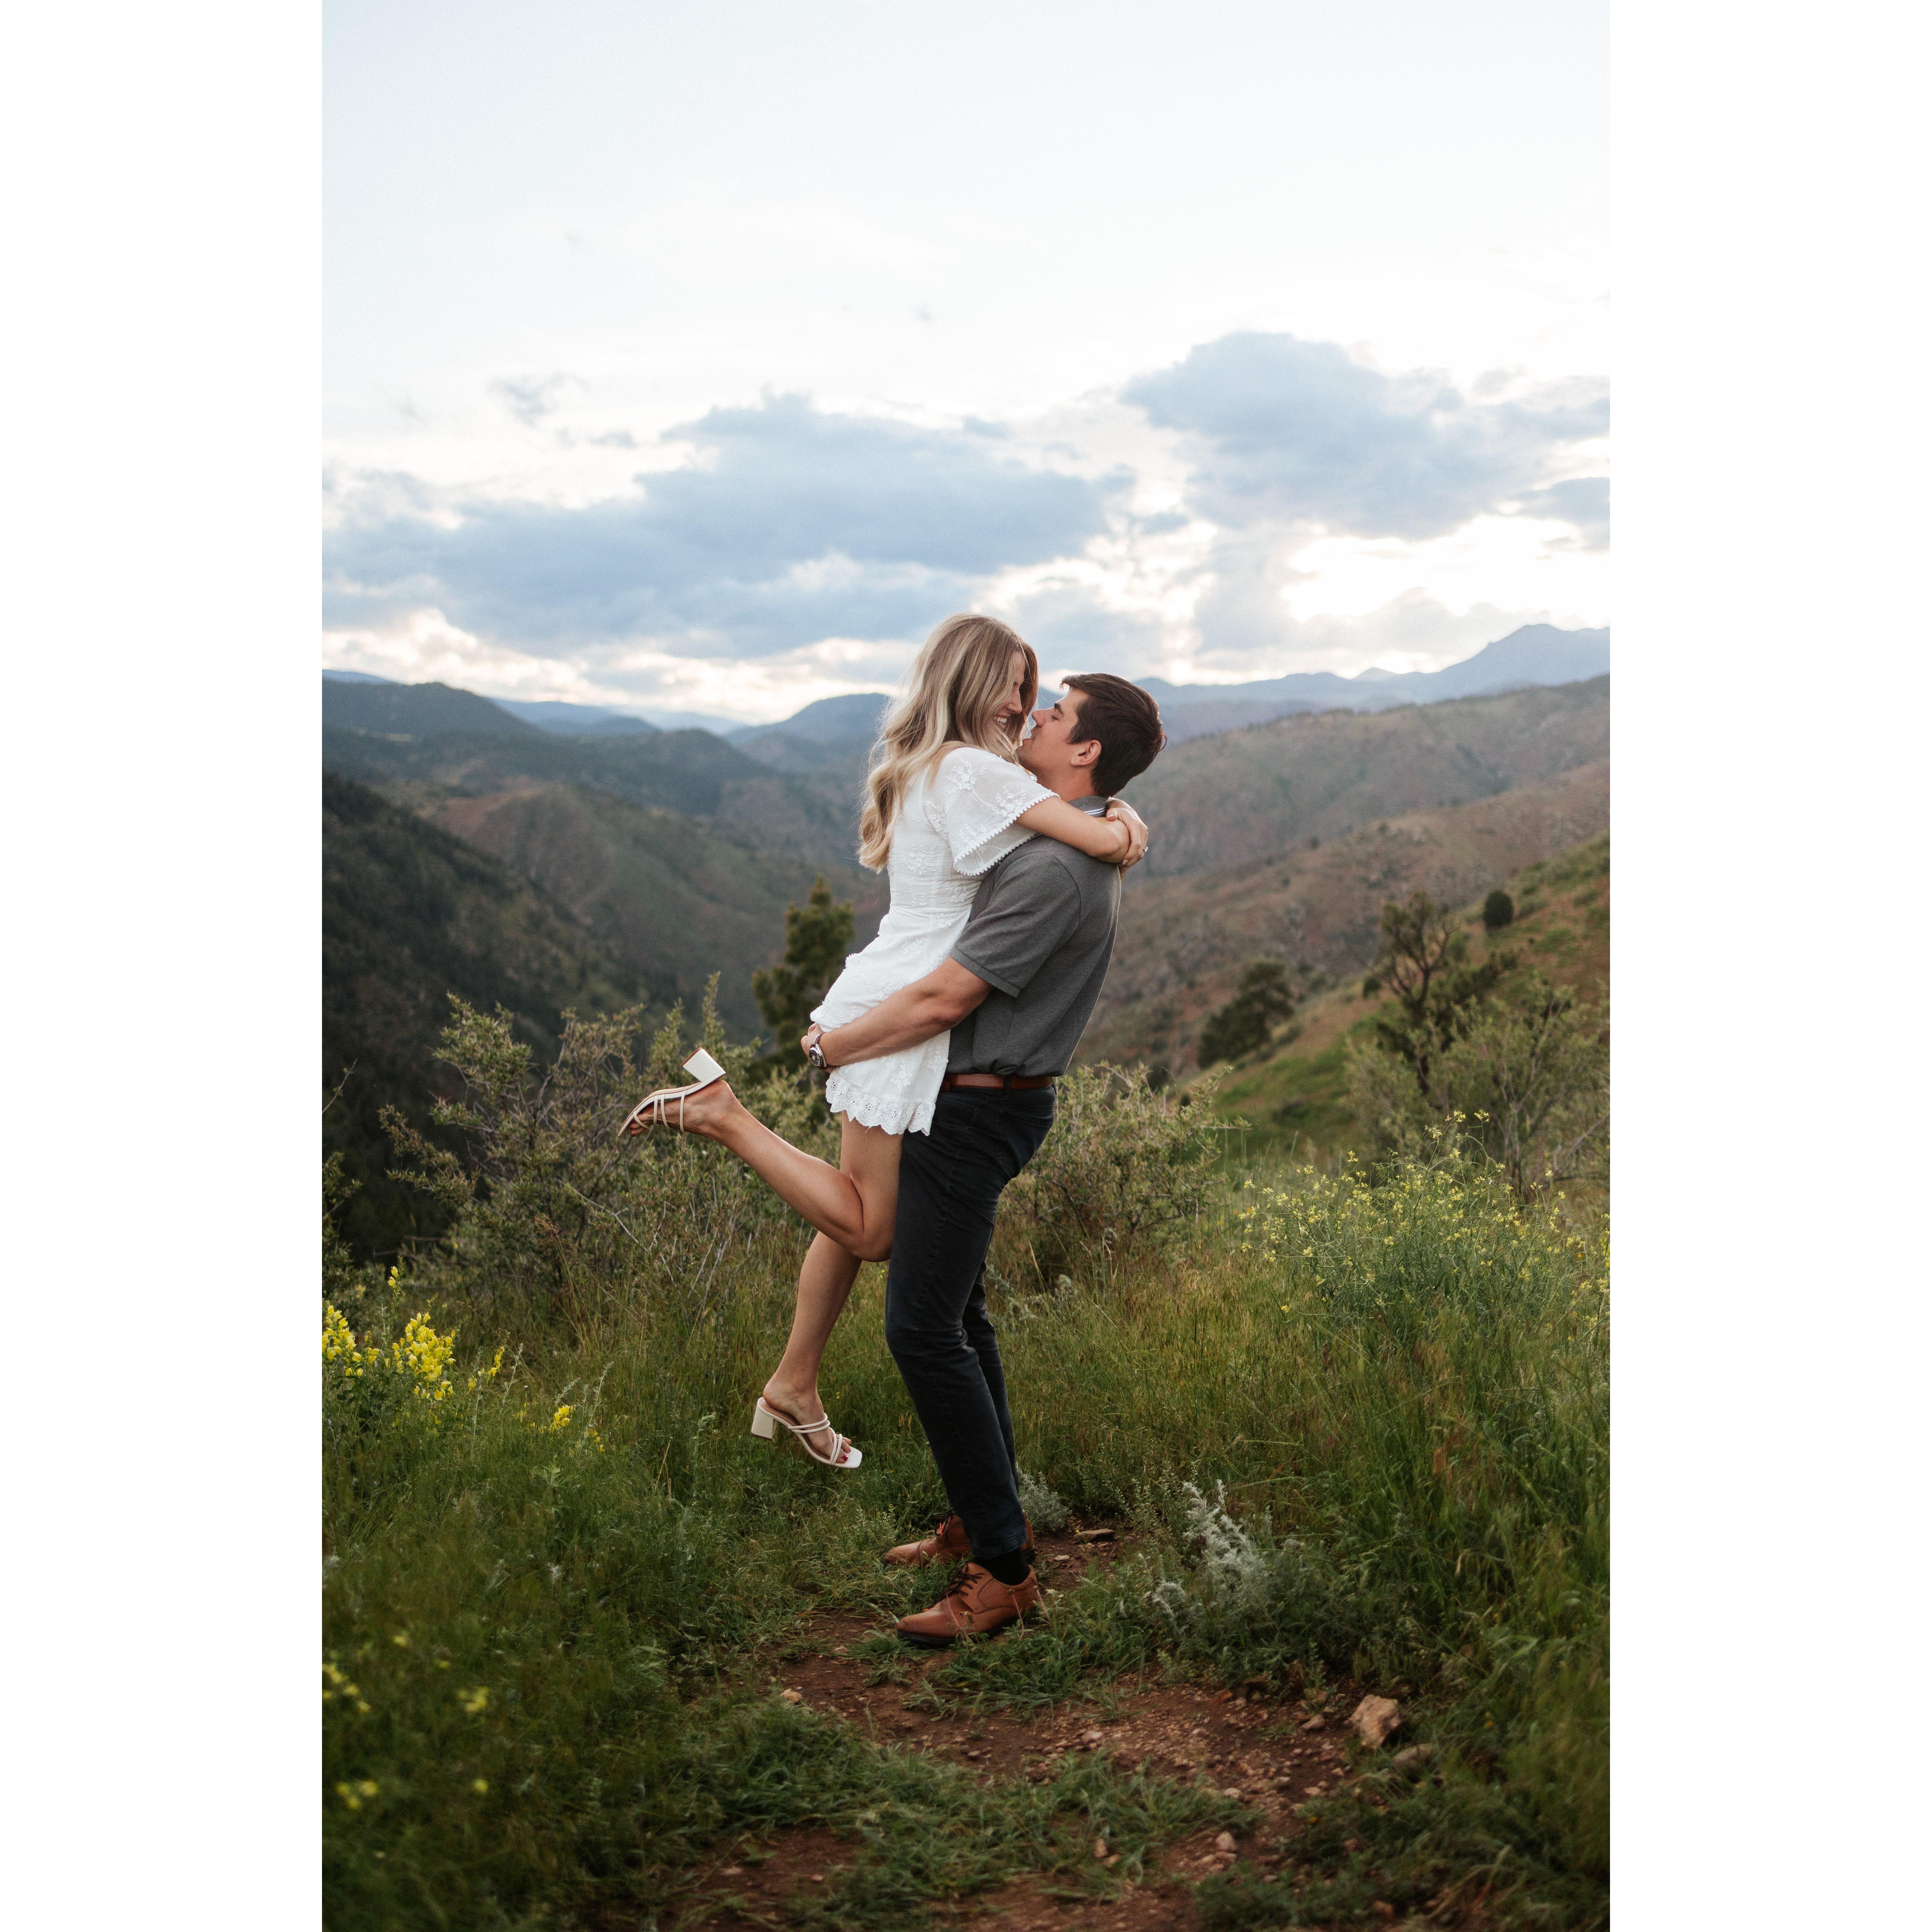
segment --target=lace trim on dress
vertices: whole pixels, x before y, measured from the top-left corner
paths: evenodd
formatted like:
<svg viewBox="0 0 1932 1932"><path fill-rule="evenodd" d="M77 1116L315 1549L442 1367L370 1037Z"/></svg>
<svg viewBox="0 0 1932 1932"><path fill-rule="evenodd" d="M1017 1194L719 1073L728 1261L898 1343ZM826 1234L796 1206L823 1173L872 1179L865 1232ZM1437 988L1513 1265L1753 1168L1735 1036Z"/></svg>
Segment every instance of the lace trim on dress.
<svg viewBox="0 0 1932 1932"><path fill-rule="evenodd" d="M1037 784L1023 769L992 753L967 746L949 753L941 762L925 802L926 817L946 843L953 866L964 876L976 878L1034 833L1023 830L1018 837L1002 838L1022 813L1056 796Z"/></svg>

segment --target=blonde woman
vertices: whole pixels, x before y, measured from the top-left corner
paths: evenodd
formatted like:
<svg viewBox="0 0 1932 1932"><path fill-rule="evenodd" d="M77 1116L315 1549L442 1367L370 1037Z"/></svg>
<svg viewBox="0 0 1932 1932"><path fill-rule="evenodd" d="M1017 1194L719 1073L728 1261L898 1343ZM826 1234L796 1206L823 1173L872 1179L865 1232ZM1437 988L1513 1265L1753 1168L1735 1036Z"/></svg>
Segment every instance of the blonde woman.
<svg viewBox="0 0 1932 1932"><path fill-rule="evenodd" d="M1145 852L1147 827L1118 800L1096 817L1036 782L1018 760L1024 730L1039 692L1036 653L1009 627L988 616L950 617L927 640L882 722L861 815L860 858L869 868L889 872L891 904L875 938L846 966L815 1011L808 1040L856 1018L943 965L965 926L981 875L1028 840L1043 836L1109 864L1131 866ZM804 1260L789 1344L755 1406L754 1432L768 1438L783 1426L826 1467L856 1469L862 1453L832 1428L817 1387L820 1358L863 1261L885 1259L892 1250L902 1136L927 1132L946 1069L948 1035L944 1030L916 1044L837 1068L827 1082L826 1101L841 1120L841 1160L836 1168L791 1147L749 1116L709 1060L690 1065L700 1084L648 1096L626 1124L634 1135L660 1120L723 1142L748 1162L818 1232Z"/></svg>

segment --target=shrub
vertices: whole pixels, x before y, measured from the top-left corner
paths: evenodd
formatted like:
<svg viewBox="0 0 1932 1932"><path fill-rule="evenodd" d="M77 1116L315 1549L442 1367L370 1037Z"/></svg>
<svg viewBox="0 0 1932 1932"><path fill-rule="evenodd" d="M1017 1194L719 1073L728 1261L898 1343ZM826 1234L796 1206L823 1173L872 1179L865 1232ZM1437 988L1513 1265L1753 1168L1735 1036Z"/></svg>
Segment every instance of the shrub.
<svg viewBox="0 0 1932 1932"><path fill-rule="evenodd" d="M352 1250L340 1232L339 1217L359 1188L359 1183L345 1174L344 1153L338 1150L327 1155L322 1168L322 1281L324 1298L340 1300L360 1298L364 1292L364 1265L358 1265Z"/></svg>
<svg viewBox="0 0 1932 1932"><path fill-rule="evenodd" d="M1180 1486L1185 1499L1183 1544L1197 1559L1192 1578L1162 1577L1146 1599L1163 1646L1232 1684L1256 1673L1280 1682L1298 1682L1324 1663L1344 1671L1371 1630L1366 1605L1320 1548L1292 1537L1276 1538L1265 1520L1251 1532L1228 1514L1226 1489L1218 1485L1213 1500L1190 1482Z"/></svg>
<svg viewBox="0 0 1932 1932"><path fill-rule="evenodd" d="M1018 1468L1018 1486L1022 1507L1035 1534L1055 1534L1065 1529L1068 1522L1068 1512L1065 1502L1048 1481L1022 1467Z"/></svg>
<svg viewBox="0 0 1932 1932"><path fill-rule="evenodd" d="M1188 1094L1171 1100L1152 1088L1146 1069L1118 1070L1103 1064L1071 1070L1058 1084L1055 1123L1034 1160L1004 1191L995 1236L995 1258L1002 1272L1023 1288L1052 1288L1063 1276L1105 1276L1124 1265L1150 1265L1198 1228L1211 1181L1209 1162L1221 1129Z"/></svg>
<svg viewBox="0 0 1932 1932"><path fill-rule="evenodd" d="M1601 1179L1606 1156L1609 1118L1607 1016L1604 1006L1551 982L1538 969L1523 968L1478 1009L1458 1016L1457 1030L1435 1036L1419 1082L1412 1062L1373 1048L1351 1046L1348 1078L1352 1103L1380 1153L1414 1153L1429 1145L1430 1131L1451 1130L1497 1163L1521 1200L1569 1182Z"/></svg>
<svg viewBox="0 0 1932 1932"><path fill-rule="evenodd" d="M425 1286L452 1298L539 1316L559 1316L581 1334L664 1311L692 1322L710 1312L740 1251L766 1238L796 1248L803 1226L750 1169L712 1144L671 1132L621 1139L620 1122L644 1090L682 1082L682 1011L674 1008L652 1041L645 1066L634 1066L629 1051L640 1010L585 1022L568 1015L556 1064L534 1078L530 1049L513 1038L508 1015L485 1016L453 998L453 1018L441 1038L442 1057L464 1078L464 1097L437 1102L434 1118L468 1137L467 1160L429 1142L392 1111L385 1119L404 1163L400 1176L430 1193L454 1216L444 1246L418 1265ZM822 1106L792 1079L753 1080L752 1048L728 1046L716 1015L714 976L700 1015L699 1041L724 1064L748 1108L795 1144L836 1156Z"/></svg>
<svg viewBox="0 0 1932 1932"><path fill-rule="evenodd" d="M1485 898L1481 910L1481 918L1486 930L1492 932L1510 925L1515 916L1515 906L1507 890L1498 888L1491 891Z"/></svg>

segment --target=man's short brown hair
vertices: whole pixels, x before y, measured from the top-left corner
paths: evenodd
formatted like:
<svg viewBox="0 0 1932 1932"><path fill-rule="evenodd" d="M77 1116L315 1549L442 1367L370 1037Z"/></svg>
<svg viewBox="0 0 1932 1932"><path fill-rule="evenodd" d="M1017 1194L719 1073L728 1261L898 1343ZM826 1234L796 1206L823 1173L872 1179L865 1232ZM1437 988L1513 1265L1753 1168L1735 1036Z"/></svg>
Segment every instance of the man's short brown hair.
<svg viewBox="0 0 1932 1932"><path fill-rule="evenodd" d="M1150 766L1167 741L1157 706L1150 694L1126 680L1107 674L1085 674L1066 677L1065 688L1079 694L1078 722L1070 741L1078 743L1098 739L1102 746L1101 755L1090 770L1096 794L1110 796L1118 792Z"/></svg>

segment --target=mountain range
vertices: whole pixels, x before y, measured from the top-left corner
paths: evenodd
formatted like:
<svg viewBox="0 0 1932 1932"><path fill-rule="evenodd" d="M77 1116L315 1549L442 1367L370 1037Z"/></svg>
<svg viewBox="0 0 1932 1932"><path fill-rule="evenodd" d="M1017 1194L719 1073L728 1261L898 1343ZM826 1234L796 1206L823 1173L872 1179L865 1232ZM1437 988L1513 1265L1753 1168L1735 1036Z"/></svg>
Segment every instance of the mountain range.
<svg viewBox="0 0 1932 1932"><path fill-rule="evenodd" d="M1370 712L1532 686L1559 686L1607 674L1610 669L1610 634L1607 629L1565 631L1540 624L1522 626L1462 661L1432 673L1395 674L1372 668L1348 678L1330 673L1295 674L1272 680L1221 686L1177 686L1154 677L1138 680L1159 703L1171 743L1240 728L1296 712L1344 709Z"/></svg>
<svg viewBox="0 0 1932 1932"><path fill-rule="evenodd" d="M1178 685L1154 676L1138 680L1160 704L1171 745L1308 711L1374 711L1532 686L1559 686L1608 674L1610 636L1607 628L1566 631L1542 623L1522 626L1463 660L1435 672L1399 674L1372 668L1350 677L1322 671L1226 686ZM639 715L555 700L488 700L436 683L413 686L386 683L365 674L324 672L324 724L402 732L494 728L472 708L463 724L439 723L453 694L499 710L514 723L565 736L640 736L662 729L707 728L758 762L796 775L822 771L864 758L888 699L884 693L860 693L816 701L781 722L761 726L734 725L723 719L661 716L656 724Z"/></svg>

